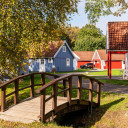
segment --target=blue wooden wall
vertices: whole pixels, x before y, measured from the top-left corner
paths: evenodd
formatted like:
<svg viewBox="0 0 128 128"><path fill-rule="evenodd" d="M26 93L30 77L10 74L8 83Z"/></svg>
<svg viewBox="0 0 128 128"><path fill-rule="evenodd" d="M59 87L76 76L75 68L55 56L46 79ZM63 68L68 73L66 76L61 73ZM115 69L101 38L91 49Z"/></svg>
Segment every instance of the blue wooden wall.
<svg viewBox="0 0 128 128"><path fill-rule="evenodd" d="M48 63L48 58L46 58L45 61L46 62L45 65L45 71L47 72L51 72L52 71L52 67L53 63Z"/></svg>
<svg viewBox="0 0 128 128"><path fill-rule="evenodd" d="M39 71L39 59L29 59L30 66L29 67L29 72L38 71Z"/></svg>
<svg viewBox="0 0 128 128"><path fill-rule="evenodd" d="M56 68L56 70L57 72L62 71L62 72L67 71L73 71L73 60L74 58L67 46L68 45L64 45L66 46L66 52L63 52L63 49L61 48L57 55L54 59L54 64ZM66 58L70 58L70 66L67 66L66 63Z"/></svg>

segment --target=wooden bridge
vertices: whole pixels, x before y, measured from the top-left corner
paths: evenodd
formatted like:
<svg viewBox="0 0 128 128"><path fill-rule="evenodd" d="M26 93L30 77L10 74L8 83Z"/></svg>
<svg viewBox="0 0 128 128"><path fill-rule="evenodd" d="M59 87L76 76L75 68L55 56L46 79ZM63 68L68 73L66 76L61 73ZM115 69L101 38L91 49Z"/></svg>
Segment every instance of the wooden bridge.
<svg viewBox="0 0 128 128"><path fill-rule="evenodd" d="M0 118L3 119L13 121L27 122L39 121L39 119L43 122L49 121L51 119L55 119L53 118L57 115L75 111L87 108L88 107L93 108L91 107L96 107L100 105L100 98L101 86L103 83L91 77L85 76L87 75L77 74L71 74L63 76L59 76L54 74L47 73L41 72L43 73L34 73L20 76L13 79L0 85L1 91L1 107ZM28 88L30 88L30 98L21 101L22 98L18 98L21 94L19 92ZM21 88L20 85L21 86L20 82L27 80L24 78L29 78L30 80L30 85ZM13 95L14 97L14 105L9 106L9 102L5 99ZM41 79L41 83L35 83L35 77L36 75L40 75ZM47 76L52 76L54 79L49 82L45 84L45 80ZM85 83L88 84L88 88L85 88L83 85L82 79L85 79L89 82ZM75 83L75 86L72 85L72 81L74 77L78 79L78 83ZM6 94L10 88L11 83L14 89L15 90L10 93ZM97 101L93 103L93 93L96 93L97 97ZM85 96L88 92L88 101L87 99L83 99L82 97L83 93ZM78 92L77 93L76 97L72 95L74 89ZM36 86L41 86L40 88L36 89L35 90ZM35 93L41 94L35 97ZM94 90L93 86L97 86L98 87ZM51 95L48 95L50 91ZM89 90L87 91L82 91L84 90Z"/></svg>

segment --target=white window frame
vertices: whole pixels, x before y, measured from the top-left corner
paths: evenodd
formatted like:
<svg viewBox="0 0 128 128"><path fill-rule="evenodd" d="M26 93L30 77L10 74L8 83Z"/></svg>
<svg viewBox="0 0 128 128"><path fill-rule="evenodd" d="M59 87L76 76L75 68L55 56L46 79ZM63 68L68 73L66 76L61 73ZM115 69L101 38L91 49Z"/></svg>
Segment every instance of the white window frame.
<svg viewBox="0 0 128 128"><path fill-rule="evenodd" d="M41 59L41 64L46 64L45 63L45 61L42 57ZM42 62L43 62L44 63L42 63Z"/></svg>
<svg viewBox="0 0 128 128"><path fill-rule="evenodd" d="M48 58L48 63L53 63L53 62L52 58Z"/></svg>
<svg viewBox="0 0 128 128"><path fill-rule="evenodd" d="M66 46L63 46L63 52L66 52Z"/></svg>
<svg viewBox="0 0 128 128"><path fill-rule="evenodd" d="M70 67L70 58L66 58L66 66L69 67ZM69 59L69 65L67 62Z"/></svg>

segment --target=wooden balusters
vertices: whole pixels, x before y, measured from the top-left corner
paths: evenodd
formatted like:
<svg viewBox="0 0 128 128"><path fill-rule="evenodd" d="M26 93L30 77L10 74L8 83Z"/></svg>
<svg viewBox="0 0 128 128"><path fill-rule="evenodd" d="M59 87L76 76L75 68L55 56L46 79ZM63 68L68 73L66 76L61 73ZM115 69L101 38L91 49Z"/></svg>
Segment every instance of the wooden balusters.
<svg viewBox="0 0 128 128"><path fill-rule="evenodd" d="M100 101L101 89L101 85L102 84L98 83L97 88L97 105L100 106Z"/></svg>
<svg viewBox="0 0 128 128"><path fill-rule="evenodd" d="M45 91L44 89L41 93L40 100L40 114L41 122L45 122Z"/></svg>
<svg viewBox="0 0 128 128"><path fill-rule="evenodd" d="M45 85L45 74L43 74L45 73L41 74L41 82L42 86Z"/></svg>
<svg viewBox="0 0 128 128"><path fill-rule="evenodd" d="M1 111L3 112L4 111L6 106L5 107L6 97L6 86L3 86L1 89Z"/></svg>
<svg viewBox="0 0 128 128"><path fill-rule="evenodd" d="M14 100L14 104L17 104L19 100L18 101L19 94L19 90L18 92L19 86L19 79L16 79L15 82L15 87Z"/></svg>
<svg viewBox="0 0 128 128"><path fill-rule="evenodd" d="M63 83L63 88L66 89L66 80L64 78ZM65 90L63 96L66 97L66 93Z"/></svg>
<svg viewBox="0 0 128 128"><path fill-rule="evenodd" d="M80 101L81 100L82 88L82 76L78 76L78 86L79 88L77 92L77 97Z"/></svg>
<svg viewBox="0 0 128 128"><path fill-rule="evenodd" d="M92 92L93 88L93 82L90 78L89 90L90 88L89 93L89 100L91 103L92 105L93 99L93 90Z"/></svg>
<svg viewBox="0 0 128 128"><path fill-rule="evenodd" d="M34 74L31 74L30 79L30 87L31 85L30 90L30 97L34 97Z"/></svg>
<svg viewBox="0 0 128 128"><path fill-rule="evenodd" d="M52 108L55 112L56 111L57 103L57 91L58 83L55 83L53 86L53 92L52 90L53 94L52 92L53 97L52 104Z"/></svg>
<svg viewBox="0 0 128 128"><path fill-rule="evenodd" d="M67 100L69 103L69 105L71 105L71 101L72 93L72 76L68 78L68 87L67 96Z"/></svg>

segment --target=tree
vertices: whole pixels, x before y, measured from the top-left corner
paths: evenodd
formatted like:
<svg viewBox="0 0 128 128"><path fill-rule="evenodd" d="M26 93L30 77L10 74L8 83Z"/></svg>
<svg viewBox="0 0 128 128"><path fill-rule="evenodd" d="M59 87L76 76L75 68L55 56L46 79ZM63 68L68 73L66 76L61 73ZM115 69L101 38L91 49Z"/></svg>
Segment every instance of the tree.
<svg viewBox="0 0 128 128"><path fill-rule="evenodd" d="M75 45L75 42L77 38L78 34L80 30L79 27L75 26L76 27L67 26L69 27L64 28L64 32L62 36L62 39L65 39L69 45L71 49L73 49Z"/></svg>
<svg viewBox="0 0 128 128"><path fill-rule="evenodd" d="M39 50L40 45L43 45L43 49L47 49L47 43L50 39L51 40L59 39L59 34L61 34L60 26L64 26L66 21L69 20L69 15L70 15L75 12L77 12L77 6L78 0L0 0L0 70L2 74L7 73L8 75L12 75L18 74L18 70L19 68L23 68L26 63L23 61L28 59L28 52L30 52L33 48L33 52Z"/></svg>
<svg viewBox="0 0 128 128"><path fill-rule="evenodd" d="M86 0L85 7L85 11L88 15L88 19L90 20L90 23L94 23L98 21L99 17L103 15L103 16L112 14L116 16L121 16L122 13L126 13L127 7L128 9L128 4L126 0ZM116 11L114 11L113 12L113 7L114 9L114 10L116 9ZM117 7L119 8L115 8L116 7Z"/></svg>
<svg viewBox="0 0 128 128"><path fill-rule="evenodd" d="M77 41L76 39L74 50L77 51L94 51L96 49L105 49L106 38L105 37L102 33L102 31L94 26L94 25L87 24L87 25L84 26L86 27L81 28L79 33L78 36Z"/></svg>

